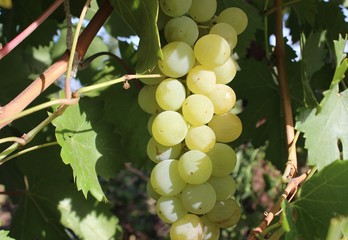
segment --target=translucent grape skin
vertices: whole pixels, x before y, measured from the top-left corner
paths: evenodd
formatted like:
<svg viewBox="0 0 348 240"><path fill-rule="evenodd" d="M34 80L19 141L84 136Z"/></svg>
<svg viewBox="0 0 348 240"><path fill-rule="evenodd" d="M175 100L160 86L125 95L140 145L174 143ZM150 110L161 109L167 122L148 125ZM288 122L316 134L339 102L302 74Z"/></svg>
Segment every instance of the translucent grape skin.
<svg viewBox="0 0 348 240"><path fill-rule="evenodd" d="M202 152L197 150L192 150L183 154L180 158L178 164L178 171L180 175L183 180L190 184L201 184L207 181L211 175L212 171L212 164L210 159L209 156Z"/></svg>
<svg viewBox="0 0 348 240"><path fill-rule="evenodd" d="M165 45L162 49L163 58L158 61L159 70L167 76L174 78L179 78L187 74L192 67L193 67L195 62L195 58L193 50L190 45L184 42L172 42Z"/></svg>
<svg viewBox="0 0 348 240"><path fill-rule="evenodd" d="M179 80L171 78L166 78L168 79L163 80L158 86L155 94L157 103L162 109L175 111L181 108L182 104L185 99L186 95L186 91L184 86Z"/></svg>
<svg viewBox="0 0 348 240"><path fill-rule="evenodd" d="M160 6L163 12L167 15L172 17L176 17L184 15L189 9L191 5L192 1L193 0L160 0Z"/></svg>
<svg viewBox="0 0 348 240"><path fill-rule="evenodd" d="M138 103L141 109L146 112L150 114L155 114L161 111L162 111L156 100L155 93L156 93L157 85L145 85L140 91L138 95Z"/></svg>
<svg viewBox="0 0 348 240"><path fill-rule="evenodd" d="M186 79L186 82L187 86L191 92L199 94L206 94L213 90L215 86L216 82L216 77L214 72L212 69L202 65L198 65L194 67L188 72Z"/></svg>
<svg viewBox="0 0 348 240"><path fill-rule="evenodd" d="M222 84L216 84L215 88L210 92L207 95L212 102L214 106L214 113L217 114L222 114L227 112L232 109L235 104L236 100L236 96L234 90L230 87L228 85Z"/></svg>
<svg viewBox="0 0 348 240"><path fill-rule="evenodd" d="M147 148L147 154L150 159L156 163L157 163L161 161L171 159L175 159L180 155L182 148L180 143L176 145L172 146L166 146L159 144L153 137L148 141Z"/></svg>
<svg viewBox="0 0 348 240"><path fill-rule="evenodd" d="M229 24L236 30L237 34L241 34L246 28L248 24L248 18L246 14L242 9L235 7L231 7L223 10L218 16L216 21L219 23L227 23Z"/></svg>
<svg viewBox="0 0 348 240"><path fill-rule="evenodd" d="M210 30L209 33L211 34L215 34L219 35L225 39L228 43L232 51L234 49L237 44L238 40L236 31L230 24L226 23L221 22L223 23L218 23L213 26Z"/></svg>
<svg viewBox="0 0 348 240"><path fill-rule="evenodd" d="M155 140L159 143L165 146L173 146L178 144L182 142L186 135L188 130L186 122L180 113L173 111L163 111L156 116L153 122L152 127L152 133Z"/></svg>
<svg viewBox="0 0 348 240"><path fill-rule="evenodd" d="M216 200L216 194L213 188L209 183L205 182L201 184L188 184L184 189L181 194L181 198L184 205L187 210L192 213L197 214L204 214L212 210L215 204Z"/></svg>
<svg viewBox="0 0 348 240"><path fill-rule="evenodd" d="M215 134L211 128L206 125L203 125L199 126L191 126L189 129L185 138L185 143L187 147L191 150L198 150L204 153L205 153L211 150L215 144L216 140Z"/></svg>
<svg viewBox="0 0 348 240"><path fill-rule="evenodd" d="M206 216L207 215L202 215L200 218L202 222L203 226L203 236L202 240L218 240L220 236L220 229L219 225L210 221Z"/></svg>
<svg viewBox="0 0 348 240"><path fill-rule="evenodd" d="M150 176L151 184L154 190L159 194L163 196L173 196L179 194L185 187L187 183L181 178L178 172L178 161L171 159L169 160L165 160L158 163L153 169Z"/></svg>
<svg viewBox="0 0 348 240"><path fill-rule="evenodd" d="M146 187L147 195L151 198L155 200L157 200L162 196L156 192L153 188L151 184L151 181L148 181Z"/></svg>
<svg viewBox="0 0 348 240"><path fill-rule="evenodd" d="M199 217L193 214L188 214L184 216L184 217L177 221L172 224L170 230L170 239L173 240L201 240L203 235L203 225Z"/></svg>
<svg viewBox="0 0 348 240"><path fill-rule="evenodd" d="M199 94L192 94L184 100L182 107L182 112L185 120L191 124L194 125L203 125L207 123L213 118L214 108L213 104L209 98L203 95Z"/></svg>
<svg viewBox="0 0 348 240"><path fill-rule="evenodd" d="M188 12L191 17L197 22L205 22L210 20L215 14L217 7L217 1L215 0L192 0L191 6Z"/></svg>
<svg viewBox="0 0 348 240"><path fill-rule="evenodd" d="M226 224L230 219L234 217L234 221L233 222L234 224L238 222L240 216L240 212L241 212L239 204L233 199L229 198L229 199L222 201L217 201L213 209L206 214L206 215L209 220L218 224L221 226L221 224Z"/></svg>
<svg viewBox="0 0 348 240"><path fill-rule="evenodd" d="M168 223L172 223L184 217L188 212L185 207L184 207L180 198L181 197L175 196L162 196L157 200L156 207L156 211L158 215L164 222Z"/></svg>
<svg viewBox="0 0 348 240"><path fill-rule="evenodd" d="M217 115L215 115L209 123L208 126L211 127L214 132L216 136L216 140L224 143L231 142L235 140L241 135L242 131L242 125L241 121L238 116L232 113L228 112L223 114Z"/></svg>
<svg viewBox="0 0 348 240"><path fill-rule="evenodd" d="M188 45L193 46L198 37L199 32L197 24L190 18L185 16L181 16L172 19L168 21L165 27L164 32L165 37L167 41L168 42L181 41L187 43Z"/></svg>
<svg viewBox="0 0 348 240"><path fill-rule="evenodd" d="M229 58L224 64L214 68L214 71L216 79L216 83L219 84L227 84L231 82L234 78L236 74L237 70L236 64L234 62L232 58Z"/></svg>
<svg viewBox="0 0 348 240"><path fill-rule="evenodd" d="M236 184L232 177L229 175L228 175L224 177L213 177L209 178L208 183L212 184L211 185L214 189L216 193L216 199L219 200L225 200L231 197L232 197L236 190Z"/></svg>
<svg viewBox="0 0 348 240"><path fill-rule="evenodd" d="M216 143L211 151L210 150L207 154L210 158L212 162L213 168L212 172L212 176L217 177L224 177L228 175L232 172L235 167L237 160L236 154L234 150L228 145L223 143Z"/></svg>

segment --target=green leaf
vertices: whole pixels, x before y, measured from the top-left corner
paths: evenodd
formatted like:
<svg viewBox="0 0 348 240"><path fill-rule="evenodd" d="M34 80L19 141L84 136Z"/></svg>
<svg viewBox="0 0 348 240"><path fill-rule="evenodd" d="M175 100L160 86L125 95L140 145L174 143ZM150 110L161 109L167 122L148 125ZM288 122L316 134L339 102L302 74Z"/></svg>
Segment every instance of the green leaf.
<svg viewBox="0 0 348 240"><path fill-rule="evenodd" d="M298 1L298 2L293 4L293 8L298 17L298 20L300 24L304 24L307 23L311 26L314 26L315 24L315 16L318 11L317 9L317 5L315 0L308 0L304 1Z"/></svg>
<svg viewBox="0 0 348 240"><path fill-rule="evenodd" d="M287 201L283 201L281 205L282 210L281 215L281 220L282 228L284 229L285 233L285 239L288 240L298 239L298 235L295 223L294 224L293 211L294 211L292 205Z"/></svg>
<svg viewBox="0 0 348 240"><path fill-rule="evenodd" d="M139 44L138 51L138 55L136 69L136 73L143 73L148 71L154 68L157 63L158 59L162 56L158 30L156 23L158 12L158 0L112 0L111 3L115 10L119 15L134 31L139 37L141 39Z"/></svg>
<svg viewBox="0 0 348 240"><path fill-rule="evenodd" d="M319 106L320 110L316 108L311 110L302 112L302 115L295 128L304 133L305 141L305 146L308 150L308 164L317 166L320 171L322 169L337 159L342 159L339 146L341 145L343 153L343 158L348 159L348 89L340 93L338 91L338 85L337 85L324 93L325 96Z"/></svg>
<svg viewBox="0 0 348 240"><path fill-rule="evenodd" d="M338 160L329 165L315 175L303 185L300 196L294 203L297 230L300 235L300 239L324 239L327 235L328 229L330 224L330 220L339 216L348 216L348 207L347 203L348 195L347 187L348 177L348 161L342 161Z"/></svg>
<svg viewBox="0 0 348 240"><path fill-rule="evenodd" d="M346 45L348 40L348 35L347 33L344 37L344 38L340 35L338 39L334 41L334 46L336 58L336 66L338 66L340 65L342 61L347 55L344 50L345 50Z"/></svg>
<svg viewBox="0 0 348 240"><path fill-rule="evenodd" d="M0 240L16 240L8 236L9 232L10 231L0 230Z"/></svg>
<svg viewBox="0 0 348 240"><path fill-rule="evenodd" d="M106 179L108 179L116 174L117 169L119 169L123 161L115 147L116 137L110 130L112 125L101 120L103 113L103 104L95 98L91 100L87 98L82 98L77 105L70 106L62 116L52 122L56 127L56 136L58 143L62 146L61 155L64 162L72 167L77 187L86 196L89 191L97 200L101 201L105 196L98 180L98 175Z"/></svg>

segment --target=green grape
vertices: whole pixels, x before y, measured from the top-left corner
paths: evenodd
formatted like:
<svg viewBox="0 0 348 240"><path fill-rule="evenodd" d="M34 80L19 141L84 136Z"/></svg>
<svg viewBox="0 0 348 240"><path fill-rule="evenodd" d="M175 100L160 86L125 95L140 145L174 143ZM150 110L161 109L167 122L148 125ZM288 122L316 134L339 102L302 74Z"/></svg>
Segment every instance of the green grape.
<svg viewBox="0 0 348 240"><path fill-rule="evenodd" d="M232 109L232 108L235 104L236 100L236 96L235 93L232 88L227 85L223 84L216 84L215 88L210 92L206 95L210 99L213 104L214 108L214 113L217 114L222 114L227 112Z"/></svg>
<svg viewBox="0 0 348 240"><path fill-rule="evenodd" d="M176 145L172 146L165 146L159 143L152 137L148 142L147 147L147 154L150 159L156 163L157 163L164 160L172 159L176 159L180 154L182 149L181 150L181 145L180 143Z"/></svg>
<svg viewBox="0 0 348 240"><path fill-rule="evenodd" d="M158 163L153 169L150 176L151 184L154 190L161 195L166 196L173 196L179 194L185 187L187 183L181 178L178 172L178 161L171 159L169 160L165 160Z"/></svg>
<svg viewBox="0 0 348 240"><path fill-rule="evenodd" d="M162 109L175 111L181 108L182 104L185 99L186 95L186 90L184 86L179 80L170 78L167 78L158 85L156 92L156 98L157 102Z"/></svg>
<svg viewBox="0 0 348 240"><path fill-rule="evenodd" d="M160 8L158 12L158 16L157 25L159 31L164 29L166 24L167 24L167 23L171 18L171 17L167 15L163 12L161 8Z"/></svg>
<svg viewBox="0 0 348 240"><path fill-rule="evenodd" d="M201 184L187 184L183 191L182 190L181 197L182 201L186 209L190 212L196 214L204 214L212 210L215 204L216 200L216 194L213 188L209 183L205 182Z"/></svg>
<svg viewBox="0 0 348 240"><path fill-rule="evenodd" d="M152 198L152 199L157 200L162 196L156 192L153 188L151 184L151 181L148 181L146 187L147 195Z"/></svg>
<svg viewBox="0 0 348 240"><path fill-rule="evenodd" d="M236 189L236 184L232 177L229 175L228 175L224 177L213 177L209 178L208 183L210 183L214 189L216 193L216 199L219 200L225 200L229 198L235 193Z"/></svg>
<svg viewBox="0 0 348 240"><path fill-rule="evenodd" d="M199 217L193 214L188 214L184 216L184 217L177 221L172 224L170 230L170 239L173 240L202 240L203 230L203 226L201 221Z"/></svg>
<svg viewBox="0 0 348 240"><path fill-rule="evenodd" d="M194 54L198 62L203 65L209 67L213 68L224 64L228 59L231 55L231 50L229 45L227 41L222 37L218 35L214 34L208 34L198 39L194 47Z"/></svg>
<svg viewBox="0 0 348 240"><path fill-rule="evenodd" d="M217 7L217 1L215 0L192 0L192 3L188 13L195 21L200 22L205 22L210 20L215 14Z"/></svg>
<svg viewBox="0 0 348 240"><path fill-rule="evenodd" d="M224 177L228 175L232 172L235 167L237 160L236 154L235 152L229 145L221 143L216 143L212 149L212 150L207 153L211 160L213 165L212 176L217 177Z"/></svg>
<svg viewBox="0 0 348 240"><path fill-rule="evenodd" d="M238 206L238 207L236 206L235 210L233 214L229 219L225 221L219 222L219 226L223 228L227 228L235 226L240 220L242 212L241 213L241 209L239 205ZM235 204L237 205L237 203Z"/></svg>
<svg viewBox="0 0 348 240"><path fill-rule="evenodd" d="M216 21L219 23L226 23L230 25L236 30L237 34L239 34L243 32L246 28L248 24L248 18L246 14L242 9L235 7L231 7L223 10L218 16Z"/></svg>
<svg viewBox="0 0 348 240"><path fill-rule="evenodd" d="M212 163L208 155L200 151L196 150L192 150L183 154L180 158L178 164L178 171L182 179L186 181L187 183L192 184L200 184L205 182L210 178L212 171Z"/></svg>
<svg viewBox="0 0 348 240"><path fill-rule="evenodd" d="M186 82L187 86L191 92L199 94L204 94L208 93L214 89L216 82L216 77L214 71L211 69L202 65L198 65L194 67L188 72L186 79Z"/></svg>
<svg viewBox="0 0 348 240"><path fill-rule="evenodd" d="M155 118L157 115L158 114L154 114L150 116L147 123L147 128L150 135L152 136L152 128L153 122Z"/></svg>
<svg viewBox="0 0 348 240"><path fill-rule="evenodd" d="M191 124L196 125L202 125L207 123L213 118L214 108L213 104L209 98L203 95L199 94L193 94L186 98L182 106L182 112L185 120Z"/></svg>
<svg viewBox="0 0 348 240"><path fill-rule="evenodd" d="M232 58L229 58L224 64L214 68L214 70L213 68L216 78L216 83L219 84L227 84L233 80L236 74L237 70L236 64Z"/></svg>
<svg viewBox="0 0 348 240"><path fill-rule="evenodd" d="M177 17L170 20L168 22L165 27L164 32L165 37L167 41L167 42L171 42L178 41L184 42L191 46L193 46L198 37L199 32L197 24L190 18L185 16L180 16L182 17Z"/></svg>
<svg viewBox="0 0 348 240"><path fill-rule="evenodd" d="M154 114L159 112L162 110L161 109L156 100L155 94L158 85L145 85L140 91L138 95L138 103L141 109L146 112L150 114Z"/></svg>
<svg viewBox="0 0 348 240"><path fill-rule="evenodd" d="M200 217L200 218L203 225L203 236L202 240L218 240L220 236L220 229L219 225L210 221L206 216L207 215L204 215Z"/></svg>
<svg viewBox="0 0 348 240"><path fill-rule="evenodd" d="M167 76L174 78L178 78L186 75L193 66L195 62L195 58L193 50L190 45L184 42L172 42L165 45L162 49L163 58L158 61L159 70Z"/></svg>
<svg viewBox="0 0 348 240"><path fill-rule="evenodd" d="M242 125L241 121L238 116L232 113L228 112L220 115L215 115L209 123L208 126L211 127L214 132L216 136L216 140L219 142L223 142L225 143L233 141L239 137L242 131Z"/></svg>
<svg viewBox="0 0 348 240"><path fill-rule="evenodd" d="M238 203L233 199L229 199L221 201L217 201L212 210L207 213L206 215L209 220L218 224L221 226L220 224L226 223L228 221L234 216L232 215L240 216L240 207ZM239 218L238 219L236 218L235 224L238 222Z"/></svg>
<svg viewBox="0 0 348 240"><path fill-rule="evenodd" d="M184 15L189 9L191 5L192 1L193 0L160 0L160 6L163 12L167 15L173 17L178 17Z"/></svg>
<svg viewBox="0 0 348 240"><path fill-rule="evenodd" d="M191 150L198 150L205 153L211 150L215 144L216 140L215 134L211 128L205 125L200 125L202 126L191 126L189 129L185 138L185 142L187 147Z"/></svg>
<svg viewBox="0 0 348 240"><path fill-rule="evenodd" d="M156 210L157 214L164 222L168 223L172 223L177 221L185 216L188 212L184 206L179 196L161 196L158 200L156 204Z"/></svg>
<svg viewBox="0 0 348 240"><path fill-rule="evenodd" d="M209 33L212 34L216 34L224 38L228 43L232 51L234 49L237 44L238 39L236 30L229 24L227 23L222 22L216 24L210 29Z"/></svg>
<svg viewBox="0 0 348 240"><path fill-rule="evenodd" d="M139 78L139 80L145 84L150 85L156 85L163 81L166 78L163 74L161 77L157 78ZM158 69L158 65L156 65L154 69L147 74L162 74L159 68Z"/></svg>
<svg viewBox="0 0 348 240"><path fill-rule="evenodd" d="M152 129L152 133L155 140L159 143L165 146L172 146L181 143L184 139L187 133L188 129L187 124L181 114L177 112L173 111L163 111L156 116L153 122Z"/></svg>

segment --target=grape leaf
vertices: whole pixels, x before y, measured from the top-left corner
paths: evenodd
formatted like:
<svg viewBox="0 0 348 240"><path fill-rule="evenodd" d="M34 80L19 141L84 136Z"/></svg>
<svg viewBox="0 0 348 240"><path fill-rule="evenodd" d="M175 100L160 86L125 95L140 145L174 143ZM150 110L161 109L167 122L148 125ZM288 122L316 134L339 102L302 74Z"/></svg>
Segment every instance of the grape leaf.
<svg viewBox="0 0 348 240"><path fill-rule="evenodd" d="M302 188L300 196L293 204L295 210L297 231L301 237L300 239L325 239L330 224L330 220L339 216L348 216L348 207L347 203L348 195L347 185L348 179L348 161L343 161L337 160L324 168L324 169L307 181L305 183Z"/></svg>
<svg viewBox="0 0 348 240"><path fill-rule="evenodd" d="M324 93L325 97L320 104L319 109L315 108L311 110L304 111L296 125L296 129L297 129L304 133L305 139L306 137L305 146L308 150L308 164L317 166L320 171L322 169L337 159L341 159L339 145L342 145L343 158L348 159L348 89L340 93L338 91L338 85L337 85Z"/></svg>
<svg viewBox="0 0 348 240"><path fill-rule="evenodd" d="M77 188L83 192L86 198L89 191L96 199L101 201L105 196L99 183L98 179L98 175L106 179L114 176L121 165L122 161L119 153L115 147L118 141L116 137L110 130L113 125L101 120L103 104L95 98L91 100L87 98L82 98L77 105L71 106L66 110L62 116L54 120L53 123L56 127L56 136L58 143L62 146L61 156L65 164L70 164L73 170Z"/></svg>
<svg viewBox="0 0 348 240"><path fill-rule="evenodd" d="M134 31L139 37L141 39L139 44L138 51L138 55L136 69L136 73L143 73L153 69L156 64L157 64L158 58L162 56L158 30L156 23L158 12L158 0L112 0L111 3L115 10L119 15Z"/></svg>
<svg viewBox="0 0 348 240"><path fill-rule="evenodd" d="M10 231L0 230L0 239L3 240L16 240L8 236L9 232Z"/></svg>
<svg viewBox="0 0 348 240"><path fill-rule="evenodd" d="M300 24L308 23L310 26L314 26L315 24L315 16L318 11L317 8L316 1L314 0L307 0L305 1L300 1L293 4L293 8L298 17Z"/></svg>

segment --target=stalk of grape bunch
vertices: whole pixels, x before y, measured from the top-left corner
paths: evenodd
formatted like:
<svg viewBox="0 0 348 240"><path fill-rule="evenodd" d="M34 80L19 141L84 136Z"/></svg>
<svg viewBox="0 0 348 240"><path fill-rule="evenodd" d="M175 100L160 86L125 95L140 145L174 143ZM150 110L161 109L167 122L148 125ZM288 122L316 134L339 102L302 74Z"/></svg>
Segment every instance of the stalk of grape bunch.
<svg viewBox="0 0 348 240"><path fill-rule="evenodd" d="M237 44L238 37L247 27L248 18L242 9L233 7L225 9L220 13L216 13L217 7L217 0L159 0L160 16L166 15L167 22L158 24L164 33L166 43L162 48L163 55L152 72L163 75L162 79L146 79L142 80L145 85L141 90L138 98L140 107L149 114L148 130L151 136L147 146L148 157L156 164L152 171L147 188L149 193L156 201L156 210L159 217L165 222L171 224L170 235L171 240L215 240L219 238L220 229L235 226L241 217L241 207L233 196L237 186L231 175L237 160L235 152L228 144L238 138L242 131L242 124L238 116L232 113L236 100L236 94L228 84L233 80L237 70L232 55L234 48Z"/></svg>

